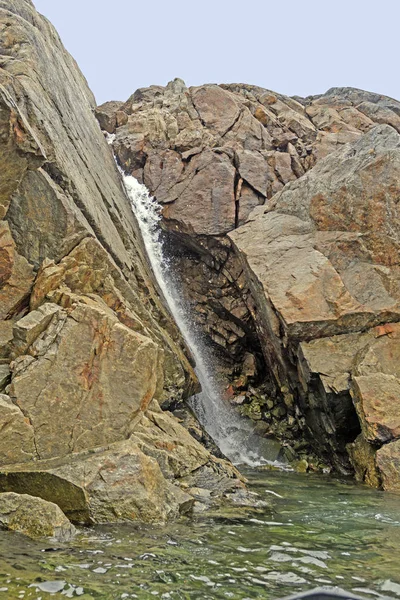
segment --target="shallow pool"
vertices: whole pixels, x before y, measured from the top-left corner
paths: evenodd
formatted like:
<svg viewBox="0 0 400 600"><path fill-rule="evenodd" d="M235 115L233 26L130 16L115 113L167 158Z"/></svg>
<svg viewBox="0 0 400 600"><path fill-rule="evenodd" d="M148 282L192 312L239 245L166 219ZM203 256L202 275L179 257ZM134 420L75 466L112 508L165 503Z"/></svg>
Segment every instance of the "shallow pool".
<svg viewBox="0 0 400 600"><path fill-rule="evenodd" d="M249 478L250 488L270 503L270 507L260 509L224 508L164 527L135 526L131 525L98 527L81 531L72 544L55 545L48 541L33 542L18 534L0 531L0 598L38 598L125 599L129 598L198 599L233 599L276 598L322 585L336 585L365 597L400 598L400 496L377 492L348 480L304 474L252 470L244 473Z"/></svg>

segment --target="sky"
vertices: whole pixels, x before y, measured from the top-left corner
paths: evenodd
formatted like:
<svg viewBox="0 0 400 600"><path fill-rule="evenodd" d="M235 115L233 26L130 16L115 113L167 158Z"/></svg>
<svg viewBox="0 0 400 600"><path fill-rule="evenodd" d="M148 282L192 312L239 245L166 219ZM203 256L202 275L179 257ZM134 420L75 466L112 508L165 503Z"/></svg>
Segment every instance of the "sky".
<svg viewBox="0 0 400 600"><path fill-rule="evenodd" d="M400 78L398 73L400 0L214 0L33 0L37 9L55 25L66 47L78 62L99 104L109 100L126 100L136 89L154 84L163 86L176 77L183 79L187 85L200 85L206 83L247 83L260 86L283 94L304 96L323 93L331 87L350 86L376 92L400 99Z"/></svg>

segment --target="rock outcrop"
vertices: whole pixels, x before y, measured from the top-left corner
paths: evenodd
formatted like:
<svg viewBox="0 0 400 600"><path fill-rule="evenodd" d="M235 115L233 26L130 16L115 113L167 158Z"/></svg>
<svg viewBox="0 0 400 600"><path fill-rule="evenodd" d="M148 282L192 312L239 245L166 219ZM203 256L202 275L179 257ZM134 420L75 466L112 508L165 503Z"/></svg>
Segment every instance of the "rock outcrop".
<svg viewBox="0 0 400 600"><path fill-rule="evenodd" d="M91 459L78 459L74 475L80 483L80 465L94 474L83 489L94 521L133 518L161 521L178 513L183 493L173 482L189 470L215 464L214 459L171 416L176 438L168 440L162 460L174 462L178 444L180 465L173 475L162 471L152 456L162 451L165 432L149 414L159 411L159 403L189 396L198 386L189 353L171 316L164 305L147 261L138 227L111 152L93 114L96 104L85 80L50 23L36 12L30 0L1 0L0 5L0 40L2 51L0 86L0 464L9 474L15 466L44 473L46 460L65 461L65 470L86 451L101 448ZM128 482L119 484L118 469L125 470L130 484L140 496L139 505L124 505ZM238 474L223 461L214 469L241 486ZM29 492L54 500L42 484ZM112 487L108 508L99 508ZM18 491L8 484L7 491ZM146 437L141 430L146 422Z"/></svg>
<svg viewBox="0 0 400 600"><path fill-rule="evenodd" d="M399 356L400 290L399 259L400 103L383 96L348 88L335 88L318 97L290 98L250 85L208 85L188 89L181 80L136 91L126 102L110 102L98 108L85 80L48 21L38 14L30 0L0 0L2 60L0 75L0 490L56 502L73 521L91 523L132 519L158 523L188 511L199 498L233 493L243 485L237 470L198 443L174 416L159 407L174 407L199 388L190 354L161 297L146 257L139 230L102 129L113 135L113 149L122 168L142 181L162 205L163 228L187 298L193 306L197 321L222 359L222 369L230 381L226 397L259 422L260 433L278 436L287 446L288 455L301 460L302 468L333 467L342 473L354 469L358 478L383 489L400 490Z"/></svg>
<svg viewBox="0 0 400 600"><path fill-rule="evenodd" d="M225 371L232 385L227 391L242 412L268 424L259 430L278 435L289 447L289 455L307 459L309 466L316 459L344 473L355 468L359 477L385 489L396 485L393 473L398 471L397 439L399 435L396 417L400 400L398 363L399 281L399 253L400 103L384 96L350 88L334 88L319 97L290 98L257 87L240 84L187 88L180 79L166 85L137 90L125 103L106 103L95 112L104 129L115 135L114 150L123 169L143 182L163 206L163 224L187 300L191 301L198 323L225 362Z"/></svg>
<svg viewBox="0 0 400 600"><path fill-rule="evenodd" d="M400 289L398 258L400 238L399 220L396 207L400 178L400 135L389 126L383 125L374 128L355 142L321 160L314 168L297 181L289 184L266 205L253 211L246 224L230 234L246 273L258 311L256 322L267 363L280 387L295 396L295 406L299 407L319 451L334 460L338 468L346 469L346 444L353 441L361 426L367 440L375 444L382 444L390 439L386 420L392 422L400 397L395 392L399 365L396 355L399 351L398 332Z"/></svg>
<svg viewBox="0 0 400 600"><path fill-rule="evenodd" d="M181 426L172 415L159 409L156 413L148 410L129 439L93 449L70 453L66 457L45 459L7 466L0 469L0 492L6 493L11 490L20 494L28 494L56 503L73 522L87 524L118 522L129 520L137 520L148 523L163 523L182 514L188 514L193 507L198 489L202 488L204 493L212 491L214 503L224 497L230 497L245 487L235 468L224 460L215 458ZM187 478L201 483L188 485ZM216 480L219 487L215 491Z"/></svg>
<svg viewBox="0 0 400 600"><path fill-rule="evenodd" d="M347 143L354 142L379 123L388 123L399 130L399 103L376 94L345 88L334 88L322 96L306 98L290 98L250 85L208 85L188 89L181 80L176 80L164 87L158 86L137 90L124 104L112 102L99 107L96 112L102 126L110 133L115 133L114 150L124 170L138 178L163 205L163 224L169 235L172 249L177 255L177 269L181 274L187 296L196 308L197 320L233 371L243 364L249 351L260 364L261 351L243 292L245 284L227 233L244 223L253 209L263 204L286 185L302 176L320 160Z"/></svg>

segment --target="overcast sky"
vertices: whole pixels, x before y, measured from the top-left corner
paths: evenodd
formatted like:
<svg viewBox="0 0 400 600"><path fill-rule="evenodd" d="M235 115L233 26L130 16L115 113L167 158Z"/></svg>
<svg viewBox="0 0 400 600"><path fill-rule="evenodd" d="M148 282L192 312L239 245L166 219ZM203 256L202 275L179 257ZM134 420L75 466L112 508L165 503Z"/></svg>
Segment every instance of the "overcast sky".
<svg viewBox="0 0 400 600"><path fill-rule="evenodd" d="M34 0L37 9L51 20L58 30L65 45L78 62L100 104L107 100L125 100L138 88L155 84L164 85L173 78L180 77L189 85L238 82L255 84L284 94L304 96L321 93L334 86L351 86L381 93L400 99L399 44L400 0L220 0Z"/></svg>

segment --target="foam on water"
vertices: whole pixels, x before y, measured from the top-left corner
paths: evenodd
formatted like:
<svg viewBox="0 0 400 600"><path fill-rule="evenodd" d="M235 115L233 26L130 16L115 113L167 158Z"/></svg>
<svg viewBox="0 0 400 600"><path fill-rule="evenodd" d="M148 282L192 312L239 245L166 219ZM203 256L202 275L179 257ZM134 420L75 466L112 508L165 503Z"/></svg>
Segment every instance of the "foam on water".
<svg viewBox="0 0 400 600"><path fill-rule="evenodd" d="M253 426L249 420L242 419L223 398L222 390L214 375L216 363L216 359L203 340L201 335L196 329L189 308L184 302L162 241L160 224L161 216L161 209L157 202L150 196L148 190L133 177L125 175L119 166L126 192L140 227L145 247L155 276L170 310L195 360L196 366L195 370L203 391L191 399L191 405L199 420L224 454L233 462L237 464L243 463L254 466L270 463L276 463L280 447L275 442L267 443L259 437L252 434Z"/></svg>

